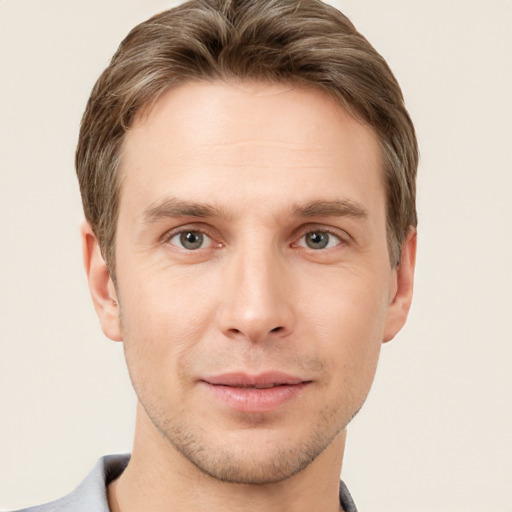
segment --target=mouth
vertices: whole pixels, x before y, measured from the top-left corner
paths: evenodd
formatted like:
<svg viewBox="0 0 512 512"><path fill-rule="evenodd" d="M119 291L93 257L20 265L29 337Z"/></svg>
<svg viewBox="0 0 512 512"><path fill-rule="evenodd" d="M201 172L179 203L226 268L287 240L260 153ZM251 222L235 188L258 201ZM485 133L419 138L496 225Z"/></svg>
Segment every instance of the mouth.
<svg viewBox="0 0 512 512"><path fill-rule="evenodd" d="M208 377L201 380L214 398L230 408L238 411L258 413L276 410L291 401L299 398L304 390L312 381L280 372L268 372L256 375L241 373L231 373Z"/></svg>

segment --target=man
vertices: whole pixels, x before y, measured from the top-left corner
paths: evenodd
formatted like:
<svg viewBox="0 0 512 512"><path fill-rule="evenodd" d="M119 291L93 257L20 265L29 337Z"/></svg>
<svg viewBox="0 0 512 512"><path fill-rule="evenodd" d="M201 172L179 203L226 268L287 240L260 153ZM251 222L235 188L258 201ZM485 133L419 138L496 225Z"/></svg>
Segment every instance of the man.
<svg viewBox="0 0 512 512"><path fill-rule="evenodd" d="M82 123L76 161L86 220L82 230L85 265L92 297L104 334L124 345L127 364L138 399L135 440L131 456L110 456L102 459L81 486L62 500L28 510L53 511L180 511L219 510L318 511L357 510L345 486L339 483L347 425L362 405L371 386L382 342L390 341L405 323L411 300L416 239L415 180L418 155L413 126L404 107L400 89L386 63L341 13L317 0L193 0L142 23L128 35L93 89Z"/></svg>

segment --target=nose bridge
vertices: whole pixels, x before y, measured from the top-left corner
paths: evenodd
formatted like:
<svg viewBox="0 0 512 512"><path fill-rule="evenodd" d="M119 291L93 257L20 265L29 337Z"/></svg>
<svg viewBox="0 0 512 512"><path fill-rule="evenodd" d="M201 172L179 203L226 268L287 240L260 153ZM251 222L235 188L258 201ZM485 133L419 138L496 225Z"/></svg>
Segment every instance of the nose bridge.
<svg viewBox="0 0 512 512"><path fill-rule="evenodd" d="M241 336L253 342L257 342L265 339L269 336L277 336L282 337L288 335L292 329L293 318L290 299L290 290L285 262L271 242L260 237L239 245L233 252L226 265L222 292L223 297L220 315L220 327L226 336Z"/></svg>

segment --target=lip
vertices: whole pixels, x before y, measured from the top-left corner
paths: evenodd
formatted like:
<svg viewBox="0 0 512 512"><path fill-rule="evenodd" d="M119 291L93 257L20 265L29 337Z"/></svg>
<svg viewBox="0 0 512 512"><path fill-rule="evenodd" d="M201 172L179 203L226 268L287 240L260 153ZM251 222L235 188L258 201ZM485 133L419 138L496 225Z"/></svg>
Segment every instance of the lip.
<svg viewBox="0 0 512 512"><path fill-rule="evenodd" d="M281 372L267 372L254 375L241 372L236 372L207 377L201 380L215 399L219 400L236 411L258 413L272 411L299 397L303 391L312 381Z"/></svg>

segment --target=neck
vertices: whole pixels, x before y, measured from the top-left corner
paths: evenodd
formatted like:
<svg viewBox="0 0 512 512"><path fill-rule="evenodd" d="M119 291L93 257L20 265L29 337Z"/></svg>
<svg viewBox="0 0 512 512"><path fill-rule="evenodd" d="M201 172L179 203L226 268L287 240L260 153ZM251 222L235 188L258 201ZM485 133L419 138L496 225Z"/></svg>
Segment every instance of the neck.
<svg viewBox="0 0 512 512"><path fill-rule="evenodd" d="M341 432L325 450L302 471L280 482L260 485L238 484L220 481L205 474L179 453L156 429L139 406L137 414L137 426L131 460L122 475L110 485L108 491L109 504L111 512L176 512L180 511L197 512L208 510L222 510L226 512L244 511L289 512L303 512L314 510L338 512L340 508L338 494L342 460L345 441L345 431Z"/></svg>

